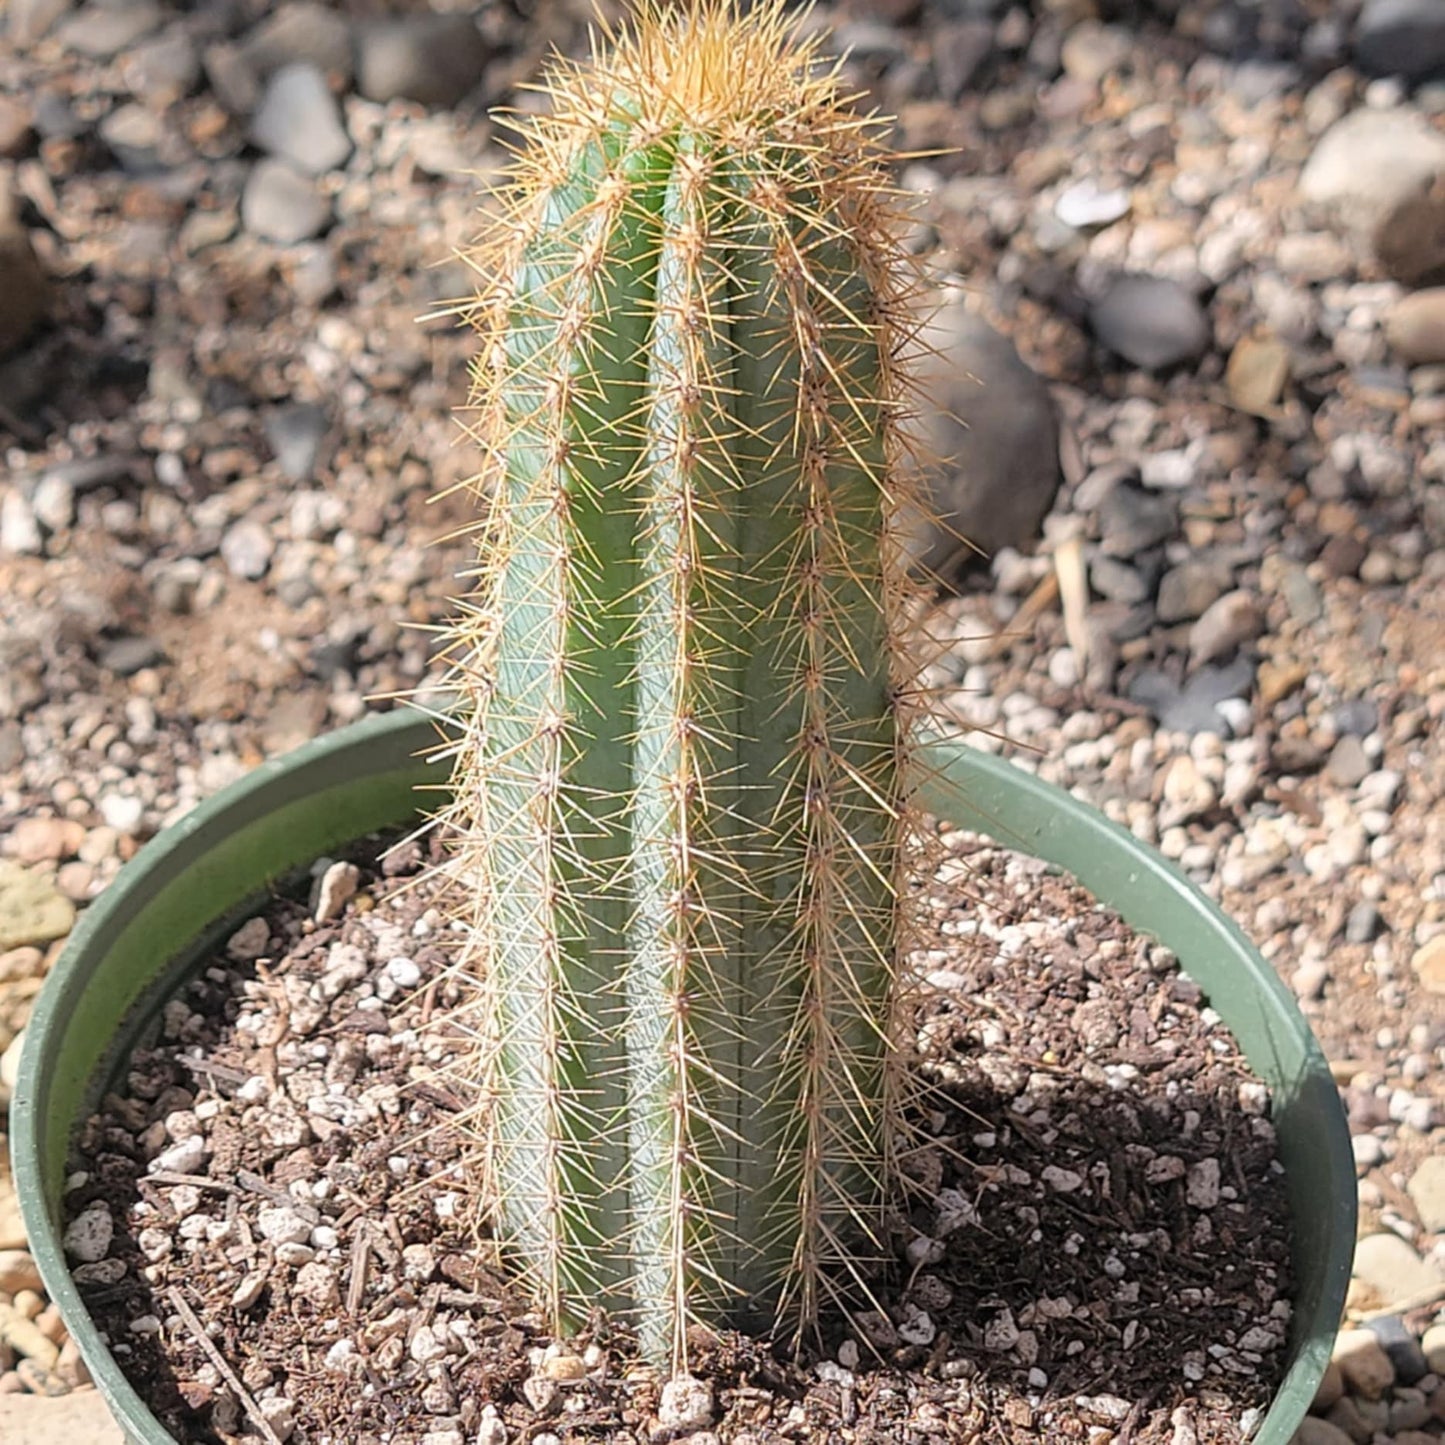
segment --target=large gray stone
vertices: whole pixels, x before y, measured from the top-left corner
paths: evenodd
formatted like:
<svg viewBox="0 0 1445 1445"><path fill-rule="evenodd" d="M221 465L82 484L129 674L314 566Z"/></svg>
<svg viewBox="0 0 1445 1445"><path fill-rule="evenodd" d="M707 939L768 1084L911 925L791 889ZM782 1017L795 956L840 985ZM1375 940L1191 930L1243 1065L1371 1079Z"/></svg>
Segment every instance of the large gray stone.
<svg viewBox="0 0 1445 1445"><path fill-rule="evenodd" d="M1375 1233L1360 1239L1357 1245L1352 1270L1353 1278L1369 1289L1371 1306L1404 1308L1407 1302L1445 1283L1445 1271L1431 1259L1424 1258L1405 1240L1391 1233Z"/></svg>
<svg viewBox="0 0 1445 1445"><path fill-rule="evenodd" d="M1371 249L1390 277L1408 286L1434 285L1445 281L1445 172L1440 172L1428 189L1403 201L1376 226L1370 238Z"/></svg>
<svg viewBox="0 0 1445 1445"><path fill-rule="evenodd" d="M94 0L62 23L55 34L65 47L94 60L110 60L158 27L163 17L160 9L149 0L135 0L131 3L108 5Z"/></svg>
<svg viewBox="0 0 1445 1445"><path fill-rule="evenodd" d="M357 36L357 79L359 92L368 99L380 102L406 98L430 106L453 106L478 84L491 51L471 15L463 14L415 15L401 19L373 21L361 27Z"/></svg>
<svg viewBox="0 0 1445 1445"><path fill-rule="evenodd" d="M912 518L910 554L918 567L946 578L957 576L982 552L990 555L1005 547L1028 548L1037 540L1040 525L1052 502L1060 482L1058 423L1052 398L1046 383L1022 361L1011 343L956 301L934 316L922 339L933 349L922 370L926 415L921 419L927 499L933 518Z"/></svg>
<svg viewBox="0 0 1445 1445"><path fill-rule="evenodd" d="M267 159L257 163L246 183L241 202L241 220L246 230L266 240L288 244L310 239L325 229L332 216L330 204L319 192L314 180L281 160Z"/></svg>
<svg viewBox="0 0 1445 1445"><path fill-rule="evenodd" d="M1445 287L1436 287L1405 296L1392 307L1385 319L1385 333L1393 350L1400 359L1412 365L1445 363Z"/></svg>
<svg viewBox="0 0 1445 1445"><path fill-rule="evenodd" d="M5 13L5 31L13 46L22 52L42 38L71 7L72 0L9 0Z"/></svg>
<svg viewBox="0 0 1445 1445"><path fill-rule="evenodd" d="M1367 0L1357 22L1353 50L1357 66L1369 74L1398 75L1412 81L1425 80L1445 73L1445 4L1440 0Z"/></svg>
<svg viewBox="0 0 1445 1445"><path fill-rule="evenodd" d="M1300 175L1299 190L1302 199L1328 209L1339 221L1369 236L1401 205L1427 191L1434 179L1445 172L1445 136L1435 132L1415 110L1400 107L1386 110L1364 109L1353 111L1331 126L1317 141Z"/></svg>
<svg viewBox="0 0 1445 1445"><path fill-rule="evenodd" d="M1162 370L1200 357L1211 342L1209 319L1192 293L1175 281L1150 275L1125 274L1117 277L1090 308L1089 319L1097 339L1108 349L1135 366L1149 370Z"/></svg>
<svg viewBox="0 0 1445 1445"><path fill-rule="evenodd" d="M122 75L133 93L153 106L164 108L190 93L200 76L201 64L194 42L184 26L175 25L153 38L147 39L129 51L121 60Z"/></svg>
<svg viewBox="0 0 1445 1445"><path fill-rule="evenodd" d="M1173 538L1180 528L1179 504L1172 495L1148 492L1126 483L1113 486L1099 506L1100 546L1103 552L1111 557L1132 558Z"/></svg>
<svg viewBox="0 0 1445 1445"><path fill-rule="evenodd" d="M250 30L241 43L241 51L256 75L263 79L289 63L308 63L347 82L351 79L354 67L353 41L349 21L334 10L313 0L297 0L281 7Z"/></svg>
<svg viewBox="0 0 1445 1445"><path fill-rule="evenodd" d="M7 186L0 182L0 357L20 346L43 317L48 304L49 287L26 230L20 223Z"/></svg>
<svg viewBox="0 0 1445 1445"><path fill-rule="evenodd" d="M267 439L284 475L292 482L310 481L315 471L322 443L329 429L329 420L323 408L308 402L279 406L267 415L263 424Z"/></svg>
<svg viewBox="0 0 1445 1445"><path fill-rule="evenodd" d="M162 122L154 112L136 102L117 107L98 127L99 136L126 171L141 174L158 169L163 138Z"/></svg>
<svg viewBox="0 0 1445 1445"><path fill-rule="evenodd" d="M352 152L352 143L341 122L339 109L322 73L308 62L284 65L269 78L249 131L252 140L259 148L309 174L317 175L342 165Z"/></svg>
<svg viewBox="0 0 1445 1445"><path fill-rule="evenodd" d="M1354 1445L1352 1437L1336 1425L1326 1420L1310 1415L1301 1424L1294 1437L1292 1445Z"/></svg>

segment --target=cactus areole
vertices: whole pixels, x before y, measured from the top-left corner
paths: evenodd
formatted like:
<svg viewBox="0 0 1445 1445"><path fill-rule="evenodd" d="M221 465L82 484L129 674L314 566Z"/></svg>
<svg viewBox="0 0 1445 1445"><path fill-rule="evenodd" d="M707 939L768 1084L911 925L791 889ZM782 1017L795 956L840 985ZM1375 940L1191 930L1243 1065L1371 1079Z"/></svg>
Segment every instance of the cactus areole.
<svg viewBox="0 0 1445 1445"><path fill-rule="evenodd" d="M550 114L527 120L499 217L470 258L481 286L465 313L482 335L466 422L486 460L472 485L480 513L476 583L452 625L450 657L464 706L447 819L466 930L458 969L473 989L480 1190L555 1329L567 1329L596 1305L627 1312L649 1357L681 1367L691 1323L806 1324L827 1294L863 1283L876 1256L904 1077L896 1042L907 691L899 455L916 276L900 242L884 153L808 40L794 36L777 3L699 0L675 9L649 1L591 63L553 73Z"/></svg>

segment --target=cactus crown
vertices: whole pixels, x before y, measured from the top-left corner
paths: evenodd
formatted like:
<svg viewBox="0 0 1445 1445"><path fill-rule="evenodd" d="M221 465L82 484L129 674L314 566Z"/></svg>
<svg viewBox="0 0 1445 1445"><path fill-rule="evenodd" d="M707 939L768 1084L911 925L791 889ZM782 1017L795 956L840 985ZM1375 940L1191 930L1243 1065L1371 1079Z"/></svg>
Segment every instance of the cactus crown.
<svg viewBox="0 0 1445 1445"><path fill-rule="evenodd" d="M624 34L603 33L593 61L553 71L550 114L527 120L499 217L469 257L481 284L464 312L481 334L467 428L478 448L479 566L452 626L449 655L464 708L446 817L468 925L458 971L475 986L473 1069L482 1104L477 1176L553 1323L563 1328L596 1302L632 1309L647 1353L682 1364L689 1323L729 1318L810 1321L825 1293L863 1279L879 1244L883 1192L901 1119L899 886L907 820L908 583L901 544L903 430L917 275L901 244L884 155L810 38L797 38L778 1L694 0L676 9L644 0Z"/></svg>

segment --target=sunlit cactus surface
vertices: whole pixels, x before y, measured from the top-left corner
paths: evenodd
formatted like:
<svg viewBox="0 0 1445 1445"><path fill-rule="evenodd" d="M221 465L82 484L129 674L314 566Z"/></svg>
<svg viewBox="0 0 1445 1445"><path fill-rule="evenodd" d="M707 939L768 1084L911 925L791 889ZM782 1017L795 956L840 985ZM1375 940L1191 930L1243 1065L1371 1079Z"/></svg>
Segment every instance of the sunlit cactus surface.
<svg viewBox="0 0 1445 1445"><path fill-rule="evenodd" d="M905 645L908 588L898 534L915 274L900 243L885 153L811 40L797 38L778 4L697 0L678 8L647 4L583 66L558 66L549 81L550 113L526 121L498 216L469 258L480 286L467 311L481 338L466 422L485 459L476 479L478 567L448 640L463 716L447 817L466 928L462 955L479 1109L474 1173L553 1328L567 1329L597 1304L628 1313L649 1356L679 1366L693 1322L805 1326L828 1294L865 1282L877 1254L906 1078L897 1047L907 698L914 670Z"/></svg>

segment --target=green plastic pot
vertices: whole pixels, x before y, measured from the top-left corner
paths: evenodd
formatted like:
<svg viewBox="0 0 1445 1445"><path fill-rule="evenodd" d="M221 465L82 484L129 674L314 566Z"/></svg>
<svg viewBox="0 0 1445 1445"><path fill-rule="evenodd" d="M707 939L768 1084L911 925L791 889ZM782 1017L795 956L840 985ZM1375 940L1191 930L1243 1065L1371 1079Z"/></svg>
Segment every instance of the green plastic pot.
<svg viewBox="0 0 1445 1445"><path fill-rule="evenodd" d="M274 882L367 833L408 823L445 776L418 756L436 740L433 725L412 712L373 717L260 767L194 811L143 849L81 920L40 995L27 1035L10 1118L14 1172L31 1251L80 1353L121 1427L136 1445L176 1445L125 1378L83 1305L63 1256L61 1200L70 1140L159 1008L203 957L261 902ZM1172 949L1234 1033L1256 1073L1270 1085L1293 1218L1297 1289L1290 1369L1255 1438L1256 1445L1286 1445L1307 1410L1329 1357L1348 1282L1355 1232L1355 1178L1347 1128L1328 1066L1288 990L1235 926L1163 859L1093 809L1000 759L941 738L925 744L923 804L936 815L1068 870L1102 902Z"/></svg>

